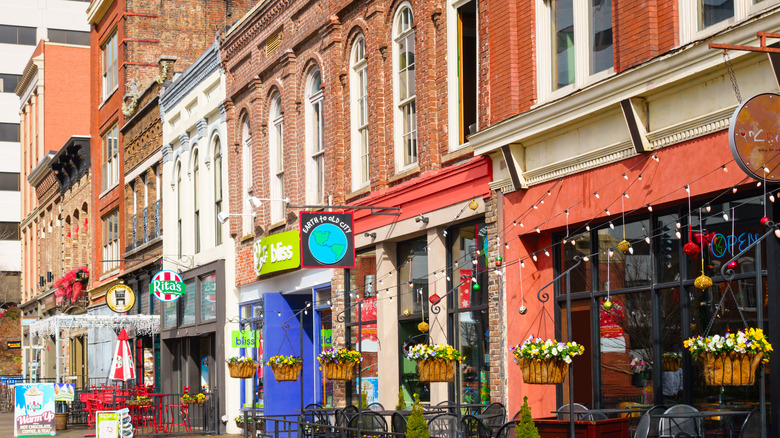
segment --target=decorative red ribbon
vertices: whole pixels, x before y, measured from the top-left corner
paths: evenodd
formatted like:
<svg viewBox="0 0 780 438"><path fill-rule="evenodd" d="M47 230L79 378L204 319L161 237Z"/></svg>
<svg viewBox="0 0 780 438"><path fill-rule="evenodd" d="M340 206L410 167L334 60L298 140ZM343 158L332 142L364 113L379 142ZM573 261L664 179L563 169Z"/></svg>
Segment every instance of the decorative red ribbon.
<svg viewBox="0 0 780 438"><path fill-rule="evenodd" d="M714 240L716 236L716 232L704 233L694 232L692 236L693 236L693 240L700 244L711 244Z"/></svg>

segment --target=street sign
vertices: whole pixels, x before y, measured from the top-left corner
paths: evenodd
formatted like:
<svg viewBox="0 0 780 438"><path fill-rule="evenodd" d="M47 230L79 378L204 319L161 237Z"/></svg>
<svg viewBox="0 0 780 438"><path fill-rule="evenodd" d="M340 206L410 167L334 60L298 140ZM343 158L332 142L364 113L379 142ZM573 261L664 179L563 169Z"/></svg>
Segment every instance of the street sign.
<svg viewBox="0 0 780 438"><path fill-rule="evenodd" d="M739 106L730 120L729 135L729 141L733 156L741 169L748 175L760 181L775 182L780 181L780 95L772 93L764 93L752 97Z"/></svg>

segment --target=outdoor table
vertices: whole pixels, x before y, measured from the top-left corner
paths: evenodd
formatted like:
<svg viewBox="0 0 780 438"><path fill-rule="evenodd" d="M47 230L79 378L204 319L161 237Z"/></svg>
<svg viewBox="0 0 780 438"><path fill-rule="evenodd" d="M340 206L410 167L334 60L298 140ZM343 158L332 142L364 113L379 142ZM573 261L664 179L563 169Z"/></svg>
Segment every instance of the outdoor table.
<svg viewBox="0 0 780 438"><path fill-rule="evenodd" d="M586 416L593 413L601 413L609 417L615 415L636 413L643 414L651 408L610 408L608 409L592 409L585 411L579 411L575 410L574 413L578 418ZM568 407L565 409L561 409L550 412L557 414L570 414Z"/></svg>
<svg viewBox="0 0 780 438"><path fill-rule="evenodd" d="M662 419L666 419L678 425L677 420L695 420L693 423L695 431L695 437L704 438L705 432L703 429L703 419L707 418L718 417L745 416L749 415L751 411L719 410L717 411L703 411L689 412L654 414L650 416L653 418ZM722 430L722 424L718 431L719 437ZM732 436L732 431L730 428L729 432L729 436ZM662 438L666 435L659 435Z"/></svg>

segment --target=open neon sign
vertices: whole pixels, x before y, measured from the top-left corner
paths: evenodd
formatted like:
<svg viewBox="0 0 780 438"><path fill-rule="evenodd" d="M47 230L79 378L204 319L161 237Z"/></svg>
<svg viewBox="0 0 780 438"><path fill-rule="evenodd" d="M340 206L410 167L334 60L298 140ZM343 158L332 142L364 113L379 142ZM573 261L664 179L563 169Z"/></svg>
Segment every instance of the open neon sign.
<svg viewBox="0 0 780 438"><path fill-rule="evenodd" d="M759 238L759 233L743 233L736 235L725 235L717 233L710 246L710 251L713 256L717 258L721 258L728 253L736 254L744 250ZM730 252L729 250L733 248Z"/></svg>

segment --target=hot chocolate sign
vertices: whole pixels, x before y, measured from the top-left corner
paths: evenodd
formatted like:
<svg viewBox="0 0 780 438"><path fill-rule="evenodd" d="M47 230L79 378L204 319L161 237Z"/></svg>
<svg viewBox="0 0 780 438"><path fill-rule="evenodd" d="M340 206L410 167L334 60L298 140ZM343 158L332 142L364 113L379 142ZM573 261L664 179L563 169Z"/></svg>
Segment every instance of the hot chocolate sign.
<svg viewBox="0 0 780 438"><path fill-rule="evenodd" d="M55 436L55 430L54 383L41 383L25 384L17 383L15 387L14 436L18 437L37 436Z"/></svg>

